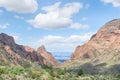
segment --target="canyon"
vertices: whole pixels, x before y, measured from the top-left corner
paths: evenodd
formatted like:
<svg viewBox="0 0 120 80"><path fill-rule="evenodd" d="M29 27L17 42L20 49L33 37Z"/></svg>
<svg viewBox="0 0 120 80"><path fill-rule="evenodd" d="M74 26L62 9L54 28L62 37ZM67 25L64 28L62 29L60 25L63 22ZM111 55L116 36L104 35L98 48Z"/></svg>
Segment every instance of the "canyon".
<svg viewBox="0 0 120 80"><path fill-rule="evenodd" d="M103 26L96 34L94 34L88 42L82 45L78 45L75 50L72 54L69 60L68 60L63 63L62 64L57 61L52 55L52 54L45 49L44 45L42 45L36 50L28 46L25 46L16 44L12 36L6 35L8 34L2 33L0 35L0 60L1 62L5 61L10 63L13 67L15 65L19 66L25 63L26 60L32 62L36 62L40 65L42 66L46 65L51 66L63 67L68 69L79 68L79 67L82 68L85 73L98 73L98 71L102 71L104 72L106 71L102 69L104 69L109 68L108 73L111 69L110 70L111 66L118 65L120 64L120 19L117 19L110 21ZM117 67L116 70L111 72L116 72L117 74ZM86 68L86 64L88 64L87 66ZM90 66L91 65L93 66ZM87 72L88 71L90 72Z"/></svg>

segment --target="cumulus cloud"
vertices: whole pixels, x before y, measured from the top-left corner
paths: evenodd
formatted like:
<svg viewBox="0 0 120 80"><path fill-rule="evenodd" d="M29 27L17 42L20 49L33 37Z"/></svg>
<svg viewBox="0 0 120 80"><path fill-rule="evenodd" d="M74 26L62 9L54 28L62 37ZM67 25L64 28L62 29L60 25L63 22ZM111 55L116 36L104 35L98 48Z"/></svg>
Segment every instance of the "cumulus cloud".
<svg viewBox="0 0 120 80"><path fill-rule="evenodd" d="M85 21L87 20L87 17L84 17L80 20Z"/></svg>
<svg viewBox="0 0 120 80"><path fill-rule="evenodd" d="M86 33L82 35L72 35L67 37L61 36L59 36L49 35L42 38L38 41L39 45L43 45L42 44L46 46L46 48L50 51L61 51L59 52L64 51L62 52L67 51L65 52L70 51L74 51L75 47L79 45L81 45L90 39L90 37L94 34L92 33Z"/></svg>
<svg viewBox="0 0 120 80"><path fill-rule="evenodd" d="M9 27L9 24L7 23L5 24L0 24L0 29L5 29Z"/></svg>
<svg viewBox="0 0 120 80"><path fill-rule="evenodd" d="M24 18L24 17L16 15L15 14L14 18L23 20Z"/></svg>
<svg viewBox="0 0 120 80"><path fill-rule="evenodd" d="M72 18L74 14L78 13L80 10L81 8L82 10L83 6L82 4L77 2L70 3L64 4L66 5L61 6L61 2L58 2L52 5L43 7L42 10L46 12L44 13L39 13L34 19L30 20L27 21L35 27L35 28L50 29L57 29L66 28L70 27L73 23L73 22Z"/></svg>
<svg viewBox="0 0 120 80"><path fill-rule="evenodd" d="M70 27L70 28L77 29L85 29L89 28L89 26L85 24L75 23L73 23Z"/></svg>
<svg viewBox="0 0 120 80"><path fill-rule="evenodd" d="M19 43L19 41L23 40L21 39L19 34L17 33L10 33L9 35L13 37L15 41L15 42Z"/></svg>
<svg viewBox="0 0 120 80"><path fill-rule="evenodd" d="M15 35L12 35L15 40L16 41L20 40L19 36Z"/></svg>
<svg viewBox="0 0 120 80"><path fill-rule="evenodd" d="M7 0L0 0L0 7L2 7L9 11L11 11L19 13L33 13L37 10L38 6L37 1L35 0L9 0L11 1Z"/></svg>
<svg viewBox="0 0 120 80"><path fill-rule="evenodd" d="M120 7L120 0L101 0L105 3L110 3L115 7Z"/></svg>
<svg viewBox="0 0 120 80"><path fill-rule="evenodd" d="M27 30L32 30L32 27L27 27Z"/></svg>

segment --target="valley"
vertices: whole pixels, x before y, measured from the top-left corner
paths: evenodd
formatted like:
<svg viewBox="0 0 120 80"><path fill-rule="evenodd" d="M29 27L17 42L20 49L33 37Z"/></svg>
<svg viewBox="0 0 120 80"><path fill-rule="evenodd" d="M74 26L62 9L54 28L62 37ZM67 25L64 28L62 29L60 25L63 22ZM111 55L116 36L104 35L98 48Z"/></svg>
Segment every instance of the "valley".
<svg viewBox="0 0 120 80"><path fill-rule="evenodd" d="M119 80L120 78L120 31L120 19L117 19L110 21L101 27L96 34L94 34L88 42L82 45L78 45L75 50L72 54L70 58L67 57L71 54L69 52L68 55L62 55L60 56L56 54L58 53L54 53L55 59L52 54L53 53L48 52L46 49L44 45L42 45L36 50L28 46L27 46L16 44L13 37L3 33L0 34L0 79L3 80ZM61 60L65 59L66 61L62 63L60 63L57 59Z"/></svg>

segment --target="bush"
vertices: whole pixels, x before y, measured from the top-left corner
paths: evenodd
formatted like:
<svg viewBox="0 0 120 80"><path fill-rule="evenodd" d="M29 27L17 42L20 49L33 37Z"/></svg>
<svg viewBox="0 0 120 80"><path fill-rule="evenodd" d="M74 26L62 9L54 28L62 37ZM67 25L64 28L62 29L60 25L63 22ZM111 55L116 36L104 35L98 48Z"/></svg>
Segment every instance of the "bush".
<svg viewBox="0 0 120 80"><path fill-rule="evenodd" d="M25 68L30 68L31 66L30 62L26 61L25 61L22 66Z"/></svg>
<svg viewBox="0 0 120 80"><path fill-rule="evenodd" d="M0 80L3 80L2 76L1 78L0 76Z"/></svg>
<svg viewBox="0 0 120 80"><path fill-rule="evenodd" d="M58 70L57 68L57 73L60 75L64 75L65 74L65 70L60 68Z"/></svg>
<svg viewBox="0 0 120 80"><path fill-rule="evenodd" d="M10 66L10 63L8 62L2 61L1 60L0 65L5 66Z"/></svg>
<svg viewBox="0 0 120 80"><path fill-rule="evenodd" d="M14 74L19 75L21 74L26 70L22 67L14 66L11 71L11 74Z"/></svg>
<svg viewBox="0 0 120 80"><path fill-rule="evenodd" d="M41 76L41 72L39 71L33 70L31 73L31 77L34 78L36 78Z"/></svg>
<svg viewBox="0 0 120 80"><path fill-rule="evenodd" d="M50 74L54 77L56 77L60 75L55 71L54 71Z"/></svg>
<svg viewBox="0 0 120 80"><path fill-rule="evenodd" d="M0 67L0 75L5 73L6 72L6 68L4 67Z"/></svg>
<svg viewBox="0 0 120 80"><path fill-rule="evenodd" d="M84 74L82 69L79 69L77 75L80 76Z"/></svg>

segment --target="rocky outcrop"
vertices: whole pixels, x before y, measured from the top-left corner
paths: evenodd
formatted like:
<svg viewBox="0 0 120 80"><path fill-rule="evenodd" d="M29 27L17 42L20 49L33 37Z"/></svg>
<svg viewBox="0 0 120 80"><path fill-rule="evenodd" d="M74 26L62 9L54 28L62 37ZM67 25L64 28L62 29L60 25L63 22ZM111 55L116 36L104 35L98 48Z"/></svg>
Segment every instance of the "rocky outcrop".
<svg viewBox="0 0 120 80"><path fill-rule="evenodd" d="M42 65L44 65L43 58L42 56L37 53L37 51L34 51L36 50L28 46L23 46L24 50L26 53L26 57L27 59L33 61L31 62L35 62L35 61Z"/></svg>
<svg viewBox="0 0 120 80"><path fill-rule="evenodd" d="M113 20L105 24L96 34L92 36L90 40L88 42L81 46L76 47L75 51L74 52L71 56L70 60L79 60L84 59L82 60L87 59L97 59L101 61L107 62L108 60L119 61L120 59L120 19L115 19L117 20Z"/></svg>
<svg viewBox="0 0 120 80"><path fill-rule="evenodd" d="M40 47L38 50L39 51L36 51L32 48L28 46L25 46L16 44L12 36L6 35L8 34L1 33L0 36L0 54L1 58L0 60L2 61L6 61L10 63L12 64L10 65L20 65L24 64L24 59L25 59L29 60L33 62L37 62L41 65L51 64L52 65L57 65L57 62L54 57L50 54L48 54L48 53L45 49L44 47L44 49ZM52 61L49 61L50 60Z"/></svg>
<svg viewBox="0 0 120 80"><path fill-rule="evenodd" d="M44 60L44 64L51 66L52 65L56 65L57 66L59 64L55 58L54 58L50 52L47 52L43 44L42 46L41 46L37 49L37 53L41 55L44 59L43 62Z"/></svg>
<svg viewBox="0 0 120 80"><path fill-rule="evenodd" d="M0 41L2 41L7 44L12 45L16 44L15 43L14 39L13 38L13 37L6 35L8 34L1 33L0 36Z"/></svg>

